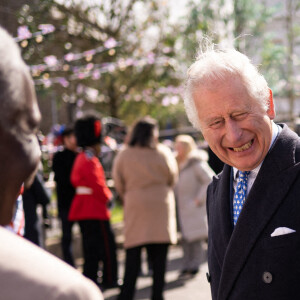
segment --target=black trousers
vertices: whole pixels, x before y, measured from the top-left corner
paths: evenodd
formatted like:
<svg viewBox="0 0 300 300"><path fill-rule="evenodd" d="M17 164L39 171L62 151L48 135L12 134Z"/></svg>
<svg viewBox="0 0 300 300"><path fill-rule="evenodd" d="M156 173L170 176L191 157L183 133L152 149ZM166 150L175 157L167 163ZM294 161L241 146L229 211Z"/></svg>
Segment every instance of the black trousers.
<svg viewBox="0 0 300 300"><path fill-rule="evenodd" d="M137 278L140 271L141 261L141 251L143 247L146 247L148 256L153 268L153 276L152 295L151 300L163 300L163 290L165 282L165 276L167 257L168 248L169 244L149 244L140 246L131 248L126 250L126 262L124 280L120 295L118 296L118 300L131 300L134 298L135 288Z"/></svg>
<svg viewBox="0 0 300 300"><path fill-rule="evenodd" d="M64 261L71 265L71 266L75 266L74 263L73 255L72 250L72 229L74 222L69 221L68 219L68 215L69 211L67 210L62 210L59 212L59 216L61 220L62 232L62 238L61 242L63 255Z"/></svg>
<svg viewBox="0 0 300 300"><path fill-rule="evenodd" d="M84 263L83 274L92 280L97 284L97 274L100 260L103 264L103 278L102 283L105 285L110 285L114 284L117 280L117 267L116 246L114 234L111 228L110 222L107 220L84 220L79 222L80 228L81 228L84 259Z"/></svg>

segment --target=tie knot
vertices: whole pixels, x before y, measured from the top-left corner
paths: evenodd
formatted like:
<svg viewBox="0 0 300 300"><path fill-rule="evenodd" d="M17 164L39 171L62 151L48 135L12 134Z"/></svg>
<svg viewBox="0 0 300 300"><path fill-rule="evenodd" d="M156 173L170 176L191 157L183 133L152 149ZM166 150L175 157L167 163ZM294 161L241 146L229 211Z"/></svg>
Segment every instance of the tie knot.
<svg viewBox="0 0 300 300"><path fill-rule="evenodd" d="M243 179L247 178L250 173L250 171L239 171L239 178Z"/></svg>

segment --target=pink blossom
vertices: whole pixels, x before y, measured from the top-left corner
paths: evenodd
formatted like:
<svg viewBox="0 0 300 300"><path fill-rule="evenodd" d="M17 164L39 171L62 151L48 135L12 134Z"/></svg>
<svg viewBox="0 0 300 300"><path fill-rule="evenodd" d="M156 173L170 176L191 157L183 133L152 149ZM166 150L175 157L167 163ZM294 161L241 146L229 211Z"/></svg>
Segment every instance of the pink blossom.
<svg viewBox="0 0 300 300"><path fill-rule="evenodd" d="M73 53L69 53L65 55L64 58L65 60L69 62L69 61L73 61L75 56Z"/></svg>
<svg viewBox="0 0 300 300"><path fill-rule="evenodd" d="M81 72L77 74L78 79L83 79L87 77L85 73Z"/></svg>
<svg viewBox="0 0 300 300"><path fill-rule="evenodd" d="M50 88L48 87L52 86L52 81L48 79L44 79L46 80L43 80L43 83L45 88Z"/></svg>
<svg viewBox="0 0 300 300"><path fill-rule="evenodd" d="M42 32L42 34L47 34L55 31L55 27L51 24L41 24L38 26L38 30L39 28Z"/></svg>
<svg viewBox="0 0 300 300"><path fill-rule="evenodd" d="M48 56L44 57L44 61L47 65L47 66L51 67L55 66L58 62L57 57L53 55Z"/></svg>
<svg viewBox="0 0 300 300"><path fill-rule="evenodd" d="M108 69L109 72L114 72L115 70L115 66L113 64L109 64Z"/></svg>
<svg viewBox="0 0 300 300"><path fill-rule="evenodd" d="M84 86L81 84L79 84L76 89L77 94L82 94L84 90Z"/></svg>
<svg viewBox="0 0 300 300"><path fill-rule="evenodd" d="M165 106L169 106L170 104L170 97L166 96L162 99L162 105Z"/></svg>
<svg viewBox="0 0 300 300"><path fill-rule="evenodd" d="M22 40L28 39L32 37L32 33L29 31L28 26L22 26L18 27L18 37L21 41Z"/></svg>
<svg viewBox="0 0 300 300"><path fill-rule="evenodd" d="M69 86L69 81L65 80L67 79L63 77L59 77L61 78L58 78L58 83L62 85L61 86L65 87L65 88Z"/></svg>
<svg viewBox="0 0 300 300"><path fill-rule="evenodd" d="M93 71L92 75L92 79L95 80L99 79L101 76L100 71L98 70L94 70L96 71Z"/></svg>
<svg viewBox="0 0 300 300"><path fill-rule="evenodd" d="M154 64L155 60L155 54L152 52L150 52L147 56L148 65L149 64Z"/></svg>
<svg viewBox="0 0 300 300"><path fill-rule="evenodd" d="M172 48L170 47L164 47L163 49L163 53L165 53L166 54L171 52L172 50Z"/></svg>
<svg viewBox="0 0 300 300"><path fill-rule="evenodd" d="M84 100L83 99L79 99L77 102L77 107L82 107L84 104Z"/></svg>
<svg viewBox="0 0 300 300"><path fill-rule="evenodd" d="M127 66L130 66L134 64L134 60L131 58L127 58L125 62Z"/></svg>
<svg viewBox="0 0 300 300"><path fill-rule="evenodd" d="M177 96L172 96L170 100L171 104L175 105L179 103L179 97Z"/></svg>
<svg viewBox="0 0 300 300"><path fill-rule="evenodd" d="M96 54L96 50L94 49L90 50L88 50L84 52L83 53L84 56L92 56Z"/></svg>
<svg viewBox="0 0 300 300"><path fill-rule="evenodd" d="M113 38L109 38L109 39L105 41L104 46L109 49L112 48L116 47L117 43L115 39Z"/></svg>
<svg viewBox="0 0 300 300"><path fill-rule="evenodd" d="M88 63L85 68L86 70L90 70L93 69L94 65L93 63Z"/></svg>

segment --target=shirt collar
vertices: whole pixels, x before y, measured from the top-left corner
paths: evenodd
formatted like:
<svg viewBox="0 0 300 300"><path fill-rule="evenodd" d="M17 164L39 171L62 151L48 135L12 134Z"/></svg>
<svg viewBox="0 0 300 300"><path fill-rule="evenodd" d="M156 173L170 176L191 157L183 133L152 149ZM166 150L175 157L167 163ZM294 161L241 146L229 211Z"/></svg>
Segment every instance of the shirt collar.
<svg viewBox="0 0 300 300"><path fill-rule="evenodd" d="M272 121L271 120L272 124L272 139L269 147L269 151L270 149L274 143L278 135L282 128L278 125L277 125ZM253 176L254 174L255 178L261 168L262 162L260 165L255 168L256 169L251 170L251 176ZM234 167L233 168L233 173L235 181L237 179L238 169Z"/></svg>

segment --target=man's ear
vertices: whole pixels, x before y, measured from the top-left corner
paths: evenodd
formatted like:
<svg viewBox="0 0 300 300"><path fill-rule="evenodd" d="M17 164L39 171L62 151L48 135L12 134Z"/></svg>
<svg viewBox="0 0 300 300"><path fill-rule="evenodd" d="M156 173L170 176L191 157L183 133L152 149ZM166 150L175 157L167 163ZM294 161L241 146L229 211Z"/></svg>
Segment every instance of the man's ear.
<svg viewBox="0 0 300 300"><path fill-rule="evenodd" d="M275 117L276 116L274 103L273 98L273 94L271 89L269 89L269 106L267 112L268 115L271 120L273 120Z"/></svg>

